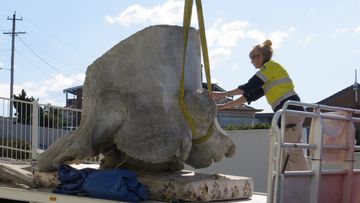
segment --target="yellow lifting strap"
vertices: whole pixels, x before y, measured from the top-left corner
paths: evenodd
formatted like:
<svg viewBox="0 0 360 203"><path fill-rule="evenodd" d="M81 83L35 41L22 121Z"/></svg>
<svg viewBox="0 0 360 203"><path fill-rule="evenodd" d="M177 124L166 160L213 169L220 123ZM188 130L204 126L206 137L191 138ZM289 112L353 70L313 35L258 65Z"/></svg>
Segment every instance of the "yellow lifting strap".
<svg viewBox="0 0 360 203"><path fill-rule="evenodd" d="M204 64L205 73L206 77L208 90L210 95L212 94L212 89L210 71L210 64L209 60L207 43L206 39L205 30L205 26L203 14L202 9L202 5L201 0L196 0L197 11L199 27L200 37L201 43L202 53Z"/></svg>
<svg viewBox="0 0 360 203"><path fill-rule="evenodd" d="M183 23L184 33L184 44L182 66L182 73L180 83L179 103L182 113L185 118L191 129L192 135L194 137L198 137L196 132L196 128L194 120L192 115L185 103L184 99L185 87L184 82L185 84L185 78L184 78L186 55L188 39L188 35L190 27L192 10L193 0L185 0L184 13ZM208 90L210 95L212 94L210 71L208 52L205 33L205 29L203 16L201 0L196 0L197 11L198 17L200 37L204 63L206 77ZM206 141L212 136L213 132L213 122L209 127L209 128L206 134L197 139L192 140L193 144L198 144Z"/></svg>

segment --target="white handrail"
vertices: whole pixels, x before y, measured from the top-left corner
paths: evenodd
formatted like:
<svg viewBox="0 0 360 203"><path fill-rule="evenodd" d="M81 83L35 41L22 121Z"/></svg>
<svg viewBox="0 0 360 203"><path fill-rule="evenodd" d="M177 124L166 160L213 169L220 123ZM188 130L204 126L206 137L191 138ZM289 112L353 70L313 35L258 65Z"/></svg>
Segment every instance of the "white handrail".
<svg viewBox="0 0 360 203"><path fill-rule="evenodd" d="M347 150L354 154L354 149L360 149L360 146L350 146L334 144L323 144L322 121L324 119L350 121L357 123L360 122L360 117L354 117L354 113L360 115L360 110L340 107L329 106L317 104L312 104L294 101L289 101L284 104L284 108L275 113L273 117L270 138L269 168L268 171L268 197L267 202L269 203L282 202L282 196L284 191L280 188L280 181L289 176L311 176L311 185L309 202L317 202L318 198L319 183L321 178L321 174L333 174L346 173L353 169L353 163L348 163L347 169L326 171L322 171L322 149ZM288 115L297 116L314 119L314 122L318 127L314 130L316 135L314 139L314 144L300 143L284 143L285 126L286 116ZM283 171L281 165L284 158L282 155L282 151L286 148L312 149L314 151L315 157L310 171ZM351 116L332 114L328 112L341 111L349 113ZM292 110L288 108L291 106L296 106L303 107L305 111ZM351 180L347 180L347 190L351 190ZM278 126L278 122L281 117L281 127ZM350 199L344 195L344 201Z"/></svg>

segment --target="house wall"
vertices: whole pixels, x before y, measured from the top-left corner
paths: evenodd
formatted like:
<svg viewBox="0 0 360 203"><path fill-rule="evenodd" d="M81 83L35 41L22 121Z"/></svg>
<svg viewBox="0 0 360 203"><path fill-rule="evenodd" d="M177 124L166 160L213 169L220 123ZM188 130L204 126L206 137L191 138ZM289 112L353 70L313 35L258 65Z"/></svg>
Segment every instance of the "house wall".
<svg viewBox="0 0 360 203"><path fill-rule="evenodd" d="M256 113L255 116L256 123L267 124L271 124L274 113Z"/></svg>
<svg viewBox="0 0 360 203"><path fill-rule="evenodd" d="M219 111L217 117L219 123L221 127L225 128L229 126L230 125L237 126L248 125L253 126L255 123L255 113L253 112L232 111Z"/></svg>
<svg viewBox="0 0 360 203"><path fill-rule="evenodd" d="M257 130L243 130L225 131L228 135L233 141L237 148L236 154L231 158L224 158L219 163L214 163L209 167L204 169L196 170L190 166L186 166L187 169L203 172L210 173L214 173L234 175L242 176L251 177L254 183L254 191L259 192L266 192L268 165L269 143L270 139L269 134L269 129L261 129Z"/></svg>

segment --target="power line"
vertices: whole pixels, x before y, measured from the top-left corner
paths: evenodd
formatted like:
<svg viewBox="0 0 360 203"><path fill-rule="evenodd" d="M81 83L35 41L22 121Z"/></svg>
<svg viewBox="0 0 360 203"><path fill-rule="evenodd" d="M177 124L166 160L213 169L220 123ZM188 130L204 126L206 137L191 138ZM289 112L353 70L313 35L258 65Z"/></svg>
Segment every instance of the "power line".
<svg viewBox="0 0 360 203"><path fill-rule="evenodd" d="M26 22L34 27L35 27L47 36L60 43L63 47L65 52L69 52L74 53L69 56L73 56L75 55L78 57L73 59L77 59L83 61L83 59L88 60L88 58L93 58L88 55L84 53L84 50L77 49L76 47L70 47L69 44L57 37L51 33L47 31L39 25L27 18ZM49 42L56 47L58 47L57 44ZM81 57L82 59L78 58Z"/></svg>
<svg viewBox="0 0 360 203"><path fill-rule="evenodd" d="M32 49L36 51L38 55L40 55L52 64L61 63L56 67L62 67L67 68L66 71L62 68L61 70L71 75L75 75L72 73L83 72L84 72L83 68L81 69L80 67L87 67L84 63L80 65L80 64L73 60L70 60L73 58L69 58L69 55L65 55L64 52L59 51L58 47L50 46L48 46L53 44L46 41L47 40L43 37L38 36L37 34L32 32L33 35L28 35L32 37L31 40L35 40L34 44L27 40L29 38L22 38L23 41L27 42L28 46L32 47Z"/></svg>
<svg viewBox="0 0 360 203"><path fill-rule="evenodd" d="M74 54L74 48L66 47L65 44L55 40L38 28L33 26L32 24L28 24L29 26L24 26L29 30L33 30L31 33L32 40L36 40L36 46L41 46L41 50L35 50L45 58L44 54L49 62L49 57L63 64L69 64L65 66L67 67L71 66L71 71L75 71L75 70L79 71L84 72L84 68L88 67L88 60L83 57L79 58L79 54ZM33 45L28 43L33 49L35 49ZM63 58L66 57L66 60ZM36 28L36 30L33 29Z"/></svg>
<svg viewBox="0 0 360 203"><path fill-rule="evenodd" d="M24 42L21 38L17 36L17 37L24 46L32 53L36 56L42 61L50 67L59 73L60 73L68 77L76 80L81 82L83 81L78 80L78 79L71 76L61 71L57 68L48 62L43 58L39 55Z"/></svg>
<svg viewBox="0 0 360 203"><path fill-rule="evenodd" d="M29 31L29 37L36 41L35 44L32 43L25 38L21 38L23 42L27 42L28 47L25 48L31 47L33 51L55 67L62 67L57 69L67 73L66 75L72 75L75 80L74 75L80 72L84 73L84 68L86 69L89 63L88 61L90 57L84 58L86 57L78 57L84 52L80 51L75 53L75 48L65 46L66 44L58 38L53 35L37 24L33 22L27 17L25 21L23 26Z"/></svg>
<svg viewBox="0 0 360 203"><path fill-rule="evenodd" d="M38 66L33 63L30 59L25 56L25 54L24 54L18 50L15 51L19 54L34 67L40 72L49 77L49 78L53 78L54 77L49 74L45 72L39 68L38 67Z"/></svg>

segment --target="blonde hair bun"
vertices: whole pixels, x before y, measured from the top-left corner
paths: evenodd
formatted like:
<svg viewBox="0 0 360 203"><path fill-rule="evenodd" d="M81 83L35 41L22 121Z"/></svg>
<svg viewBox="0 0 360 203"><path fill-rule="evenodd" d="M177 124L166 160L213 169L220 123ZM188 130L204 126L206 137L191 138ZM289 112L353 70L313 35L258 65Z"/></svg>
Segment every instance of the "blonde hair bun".
<svg viewBox="0 0 360 203"><path fill-rule="evenodd" d="M272 45L272 44L271 40L268 39L264 41L263 46L268 47L270 48Z"/></svg>

